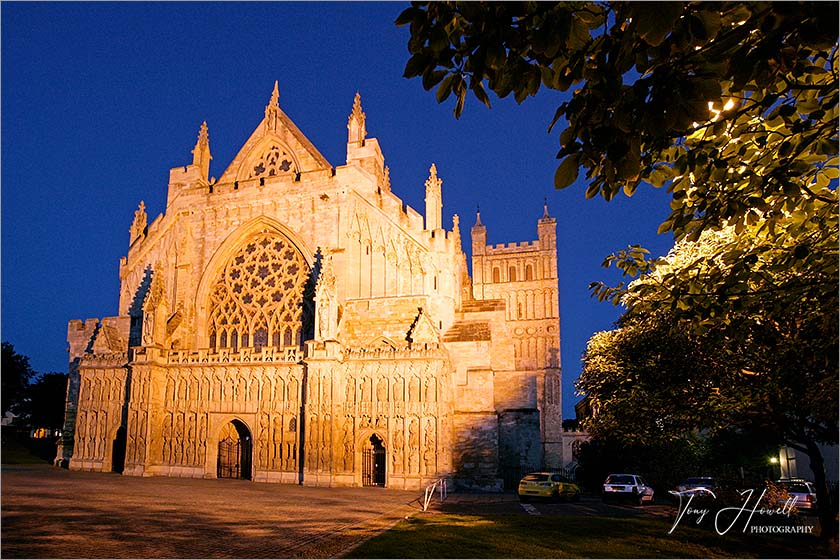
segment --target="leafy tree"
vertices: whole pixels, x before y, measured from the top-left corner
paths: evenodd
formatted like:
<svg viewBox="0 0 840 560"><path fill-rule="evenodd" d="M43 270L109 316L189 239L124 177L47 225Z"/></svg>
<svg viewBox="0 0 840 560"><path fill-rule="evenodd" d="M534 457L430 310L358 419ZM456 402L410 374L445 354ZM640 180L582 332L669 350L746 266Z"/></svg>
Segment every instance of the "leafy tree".
<svg viewBox="0 0 840 560"><path fill-rule="evenodd" d="M710 472L704 468L705 458L708 454L706 441L701 437L691 434L681 438L645 444L628 442L618 438L608 437L594 438L581 444L578 459L579 465L577 480L591 491L600 493L607 476L612 473L636 473L645 477L648 483L654 487L657 495L663 495L687 477Z"/></svg>
<svg viewBox="0 0 840 560"><path fill-rule="evenodd" d="M439 103L455 95L455 117L462 113L469 92L489 107L488 89L503 98L512 93L519 103L543 88L569 92L547 126L563 123L554 186L562 189L576 182L582 168L588 197L633 194L642 183L669 189L672 212L658 230L672 233L680 244L665 263L649 262L642 247L632 247L606 259L630 276L644 275L634 285L613 287L591 285L597 297L626 305L629 310L618 332L592 339L581 387L597 397L601 423L629 421L638 425L640 438L652 438L712 424L771 428L779 439L808 452L824 499L823 461L816 442L837 442L838 126L838 7L836 3L795 2L617 2L505 3L415 2L398 17L397 25L411 25L405 77L421 77L424 89L435 88ZM658 423L643 423L647 417L634 408L642 391L662 408L648 407ZM680 392L691 406L669 406L668 396ZM837 525L823 513L823 526L829 536ZM656 347L657 341L683 356L668 355Z"/></svg>
<svg viewBox="0 0 840 560"><path fill-rule="evenodd" d="M68 375L63 373L47 373L41 375L32 383L28 387L26 392L27 396L22 412L32 427L63 428Z"/></svg>
<svg viewBox="0 0 840 560"><path fill-rule="evenodd" d="M16 352L13 345L7 342L2 342L2 369L0 375L2 382L2 413L3 417L8 412L17 412L26 394L26 389L30 380L35 374L29 362L29 358Z"/></svg>
<svg viewBox="0 0 840 560"><path fill-rule="evenodd" d="M411 24L405 77L421 76L425 89L435 88L440 103L454 93L456 118L462 113L468 90L489 107L488 88L503 98L512 93L519 103L542 87L562 91L574 88L571 98L559 106L549 128L562 118L569 123L560 135L559 164L554 182L559 189L574 183L582 166L588 179L587 198L600 194L609 200L622 190L630 196L643 181L658 187L666 185L673 194L672 213L659 230L697 237L704 228L727 223L773 222L779 212L819 201L831 203L837 198L825 189L836 176L838 76L837 67L838 6L832 3L710 2L527 2L515 3L415 2L397 18L397 25Z"/></svg>
<svg viewBox="0 0 840 560"><path fill-rule="evenodd" d="M731 225L738 229L757 225L769 244L790 252L789 265L806 269L814 266L809 246L815 233L836 231L838 159L838 6L832 3L702 2L629 3L625 2L535 2L507 3L415 2L398 17L397 25L410 25L409 58L404 72L407 77L420 76L426 90L435 87L440 102L455 94L455 116L461 115L468 91L489 106L488 88L503 98L512 93L520 103L543 88L574 92L558 108L548 128L565 119L555 183L559 189L575 182L582 167L588 182L586 197L600 194L609 201L621 190L629 196L643 183L669 188L672 212L658 230L695 241L703 231ZM612 262L633 275L647 267L643 249L636 247L613 256ZM716 276L721 295L752 273L749 257L737 278ZM617 295L599 285L593 286L601 299ZM782 228L778 224L792 214L797 218ZM799 292L791 292L788 301L795 301Z"/></svg>
<svg viewBox="0 0 840 560"><path fill-rule="evenodd" d="M838 443L838 358L837 229L809 233L812 268L801 268L790 250L767 243L768 233L756 224L737 231L735 227L705 232L697 242L680 242L668 255L618 294L627 309L614 332L598 333L589 340L578 388L587 393L598 413L589 422L594 434L606 434L628 440L656 441L681 436L696 428L714 433L732 427L763 433L809 456L817 487L822 526L831 537L834 524L819 444ZM792 227L800 218L792 215L778 222L781 229ZM731 278L734 283L726 292L718 283L717 277Z"/></svg>

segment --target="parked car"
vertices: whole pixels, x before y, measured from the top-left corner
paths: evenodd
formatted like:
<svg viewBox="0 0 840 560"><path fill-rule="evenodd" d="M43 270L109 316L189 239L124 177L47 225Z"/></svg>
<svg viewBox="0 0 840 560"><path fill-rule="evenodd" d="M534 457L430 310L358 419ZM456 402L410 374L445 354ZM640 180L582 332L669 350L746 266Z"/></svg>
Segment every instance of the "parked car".
<svg viewBox="0 0 840 560"><path fill-rule="evenodd" d="M816 489L813 483L802 479L779 479L776 483L787 491L788 496L795 499L795 506L801 511L815 512L817 507L817 498ZM787 500L781 500L778 506L784 506Z"/></svg>
<svg viewBox="0 0 840 560"><path fill-rule="evenodd" d="M562 499L576 501L580 499L580 489L578 485L572 482L562 475L550 472L536 472L527 474L520 480L517 493L520 501L526 503L534 498L543 499L560 500Z"/></svg>
<svg viewBox="0 0 840 560"><path fill-rule="evenodd" d="M654 499L654 491L645 481L641 476L633 474L610 474L604 482L602 495L603 501L624 500L628 500L640 505L644 505L644 503L652 503Z"/></svg>
<svg viewBox="0 0 840 560"><path fill-rule="evenodd" d="M712 477L689 477L680 483L671 494L676 500L680 494L683 498L691 497L709 497L713 495L716 487L716 480Z"/></svg>

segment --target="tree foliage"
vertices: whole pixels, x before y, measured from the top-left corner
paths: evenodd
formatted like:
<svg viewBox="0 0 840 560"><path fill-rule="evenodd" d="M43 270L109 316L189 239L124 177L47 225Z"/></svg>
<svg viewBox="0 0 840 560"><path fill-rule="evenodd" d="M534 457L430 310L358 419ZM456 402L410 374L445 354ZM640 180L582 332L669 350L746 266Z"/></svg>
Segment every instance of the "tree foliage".
<svg viewBox="0 0 840 560"><path fill-rule="evenodd" d="M585 197L631 195L643 184L666 188L671 195L671 212L658 231L673 234L678 244L666 259L650 261L644 248L635 245L606 259L636 281L614 287L593 283L594 295L628 307L617 331L594 335L587 350L579 388L590 396L598 411L589 429L642 441L667 441L695 429L715 430L727 426L769 430L777 439L808 453L816 475L824 471L817 443L837 443L838 253L838 4L810 2L531 2L511 3L415 2L398 16L397 25L411 25L405 77L421 77L424 89L435 89L439 103L455 95L455 117L461 115L469 92L489 107L489 91L521 102L544 88L568 93L548 123L549 132L561 122L555 187L566 188L585 176ZM829 503L822 483L820 502Z"/></svg>
<svg viewBox="0 0 840 560"><path fill-rule="evenodd" d="M576 387L587 395L596 411L587 426L596 436L645 443L677 439L697 429L713 434L734 428L760 433L809 455L814 474L824 527L834 527L819 444L838 444L838 312L837 229L807 231L810 267L802 267L794 249L767 244L766 233L756 224L739 231L733 226L703 233L697 242L680 241L667 257L650 266L643 275L620 292L620 300L627 308L616 330L592 336L583 358L584 366ZM799 218L793 215L780 222L782 228L793 227ZM720 277L732 284L721 286Z"/></svg>
<svg viewBox="0 0 840 560"><path fill-rule="evenodd" d="M2 379L2 416L9 412L17 413L26 395L26 390L31 379L35 373L29 362L29 358L16 352L13 345L8 342L2 342L2 369L0 375Z"/></svg>
<svg viewBox="0 0 840 560"><path fill-rule="evenodd" d="M630 196L643 182L672 192L672 212L659 230L696 239L705 228L729 224L761 224L770 229L779 215L799 209L810 216L813 205L836 203L836 194L828 185L837 177L838 7L834 3L714 2L527 2L515 3L415 2L398 17L397 25L411 25L405 77L421 77L424 88L435 89L440 103L455 95L455 117L462 113L468 92L489 106L488 88L502 98L512 93L519 103L544 88L574 93L558 107L548 129L563 118L568 124L561 132L555 183L559 189L574 183L582 167L588 182L586 197L601 195L608 200L623 191Z"/></svg>
<svg viewBox="0 0 840 560"><path fill-rule="evenodd" d="M65 407L67 388L68 374L62 373L46 373L41 375L27 387L25 401L21 408L21 412L28 422L30 426L57 429L63 428L64 422Z"/></svg>

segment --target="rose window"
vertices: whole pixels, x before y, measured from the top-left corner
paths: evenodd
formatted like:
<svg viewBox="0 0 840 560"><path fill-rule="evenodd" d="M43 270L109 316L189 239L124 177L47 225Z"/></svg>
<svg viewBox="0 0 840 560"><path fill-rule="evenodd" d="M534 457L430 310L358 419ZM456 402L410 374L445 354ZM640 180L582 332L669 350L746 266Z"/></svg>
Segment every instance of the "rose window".
<svg viewBox="0 0 840 560"><path fill-rule="evenodd" d="M278 234L263 232L252 239L230 258L212 289L210 298L209 339L211 348L229 348L275 346L300 346L302 342L303 316L303 293L309 273L309 267L301 254L285 237Z"/></svg>

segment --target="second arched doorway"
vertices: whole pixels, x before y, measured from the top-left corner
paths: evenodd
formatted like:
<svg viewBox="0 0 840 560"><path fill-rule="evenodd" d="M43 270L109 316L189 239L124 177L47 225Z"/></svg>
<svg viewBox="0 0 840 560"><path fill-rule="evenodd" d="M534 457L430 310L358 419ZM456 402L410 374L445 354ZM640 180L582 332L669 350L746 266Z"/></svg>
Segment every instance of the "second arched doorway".
<svg viewBox="0 0 840 560"><path fill-rule="evenodd" d="M384 487L386 478L385 468L386 466L386 455L383 440L374 433L370 438L368 443L363 450L362 473L362 482L363 486L377 486Z"/></svg>
<svg viewBox="0 0 840 560"><path fill-rule="evenodd" d="M247 426L241 421L235 419L223 426L219 436L217 466L217 478L251 479L251 473L252 439Z"/></svg>

